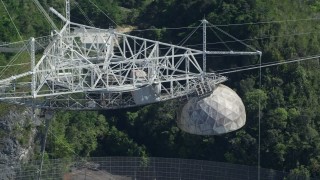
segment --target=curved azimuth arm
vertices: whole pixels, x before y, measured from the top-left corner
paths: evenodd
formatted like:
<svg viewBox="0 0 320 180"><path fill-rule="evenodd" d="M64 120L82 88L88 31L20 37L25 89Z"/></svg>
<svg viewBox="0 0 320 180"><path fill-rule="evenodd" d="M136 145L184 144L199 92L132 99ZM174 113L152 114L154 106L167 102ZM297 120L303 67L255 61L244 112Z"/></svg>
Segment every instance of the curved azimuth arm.
<svg viewBox="0 0 320 180"><path fill-rule="evenodd" d="M213 73L203 73L203 54L225 54L254 55L258 52L209 51L199 50L146 39L117 32L113 29L100 29L71 22L53 9L52 11L67 23L52 39L40 59L36 64L34 59L29 72L7 78L0 81L0 99L7 102L27 104L35 102L37 107L46 108L87 109L110 109L142 105L187 96L207 96L213 91L216 85L227 80L226 77ZM34 41L30 46L34 53ZM23 83L18 79L30 79Z"/></svg>

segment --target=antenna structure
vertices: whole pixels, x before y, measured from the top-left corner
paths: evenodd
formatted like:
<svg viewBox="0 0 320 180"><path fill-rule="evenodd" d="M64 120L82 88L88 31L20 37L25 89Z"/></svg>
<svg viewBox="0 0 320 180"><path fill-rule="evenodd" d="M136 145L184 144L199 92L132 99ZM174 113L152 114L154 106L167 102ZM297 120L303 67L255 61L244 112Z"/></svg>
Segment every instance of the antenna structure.
<svg viewBox="0 0 320 180"><path fill-rule="evenodd" d="M260 55L258 51L241 52L233 51L206 51L206 30L208 22L205 18L201 21L203 28L203 49L199 50L147 39L118 32L114 29L102 29L71 22L70 17L70 1L66 0L66 12L65 17L53 8L49 9L66 24L53 35L52 39L45 49L40 59L36 60L35 54L37 50L35 46L36 39L32 38L29 43L31 59L31 67L29 71L11 76L0 80L0 100L11 103L34 106L39 108L50 109L68 109L72 110L101 109L113 109L138 106L183 97L205 97L211 94L217 85L227 80L227 77L214 73L206 73L206 56L210 54L253 55Z"/></svg>

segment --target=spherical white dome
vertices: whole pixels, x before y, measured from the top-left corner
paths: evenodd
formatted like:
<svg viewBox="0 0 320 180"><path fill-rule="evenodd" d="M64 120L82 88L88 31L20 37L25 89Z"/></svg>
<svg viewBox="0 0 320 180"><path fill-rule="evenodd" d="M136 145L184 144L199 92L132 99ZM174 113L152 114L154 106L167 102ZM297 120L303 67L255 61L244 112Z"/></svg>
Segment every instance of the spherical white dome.
<svg viewBox="0 0 320 180"><path fill-rule="evenodd" d="M183 107L180 112L177 122L180 129L184 131L192 134L203 135L215 135L222 134L234 131L244 126L246 119L245 107L240 97L233 90L228 87L224 85L220 84L213 92L210 96L202 99L195 98L191 98Z"/></svg>

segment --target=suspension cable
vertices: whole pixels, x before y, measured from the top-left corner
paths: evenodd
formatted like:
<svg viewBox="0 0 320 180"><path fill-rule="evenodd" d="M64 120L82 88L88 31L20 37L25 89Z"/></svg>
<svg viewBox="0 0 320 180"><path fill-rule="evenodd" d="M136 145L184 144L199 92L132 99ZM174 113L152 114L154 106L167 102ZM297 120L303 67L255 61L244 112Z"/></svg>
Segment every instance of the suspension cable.
<svg viewBox="0 0 320 180"><path fill-rule="evenodd" d="M260 175L261 167L260 169L261 165L261 95L259 92L259 96L258 103L259 101L258 110L258 162L257 166L258 170L258 180L260 180L261 174ZM259 89L262 91L262 60L262 56L260 53L259 58Z"/></svg>
<svg viewBox="0 0 320 180"><path fill-rule="evenodd" d="M214 28L221 32L222 33L233 39L237 42L238 42L246 47L247 47L252 50L254 51L258 51L256 49L240 40L228 33L218 27L217 27L213 25L209 22L209 25L210 23L213 27Z"/></svg>
<svg viewBox="0 0 320 180"><path fill-rule="evenodd" d="M100 9L102 8L100 8L94 3L90 0L88 1L91 3L101 12L111 21L117 26L119 27L119 25L113 20L111 20L113 19L109 17L105 12Z"/></svg>
<svg viewBox="0 0 320 180"><path fill-rule="evenodd" d="M78 8L87 21L90 25L91 26L95 27L94 26L94 24L93 23L85 13L84 11L79 4L75 1L74 2L75 4Z"/></svg>
<svg viewBox="0 0 320 180"><path fill-rule="evenodd" d="M252 41L266 39L277 38L286 37L295 36L299 36L313 34L319 34L320 32L314 32L308 31L310 32L305 32L289 34L276 36L264 36L252 38L242 39L239 40L242 41ZM215 45L225 43L230 43L239 42L235 40L231 40L229 41L220 42L210 43L206 43L209 45ZM201 44L191 44L193 45L188 45L188 47L199 46L203 45Z"/></svg>
<svg viewBox="0 0 320 180"><path fill-rule="evenodd" d="M318 16L317 18L313 18L299 19L293 19L283 20L267 21L254 22L240 23L227 24L223 24L213 25L219 27L238 26L253 25L269 24L276 23L296 22L299 21L307 21L320 20L320 19Z"/></svg>
<svg viewBox="0 0 320 180"><path fill-rule="evenodd" d="M225 41L223 41L221 37L214 31L212 27L209 27L210 30L213 31L216 36L220 41L222 44L223 42L223 44L228 50L232 50L230 48Z"/></svg>
<svg viewBox="0 0 320 180"><path fill-rule="evenodd" d="M58 30L57 26L56 25L53 21L48 14L41 5L39 1L37 0L33 0L33 1L37 6L37 7L41 13L45 16L46 20L47 20L54 30Z"/></svg>
<svg viewBox="0 0 320 180"><path fill-rule="evenodd" d="M307 21L320 20L320 18L309 18L307 19L290 19L286 20L270 21L251 22L243 23L225 24L213 24L210 26L206 26L209 27L222 27L237 26L254 25L268 24L279 23L294 22L303 21ZM162 30L160 29L167 30L174 30L189 29L193 29L198 27L196 26L184 26L180 27L170 27L156 28L152 28L136 30L131 30L134 31L149 31Z"/></svg>
<svg viewBox="0 0 320 180"><path fill-rule="evenodd" d="M13 45L20 44L20 43L24 44L30 41L28 40L21 40L23 41L9 42L0 42L0 47L3 47ZM41 36L34 39L37 40L42 40L42 39L46 40L52 36L50 35L46 35L48 36Z"/></svg>
<svg viewBox="0 0 320 180"><path fill-rule="evenodd" d="M188 27L187 26L183 27L175 27L169 28L171 27L166 28L168 27L160 28L155 28L143 29L139 30L139 29L132 30L133 32L137 31L138 32L148 31L163 30L174 30L189 29L194 29L198 27L196 26L192 26Z"/></svg>
<svg viewBox="0 0 320 180"><path fill-rule="evenodd" d="M68 149L71 153L75 155L75 158L79 159L83 159L83 157L82 157L76 152L71 148L70 147L67 143L62 142L61 144L65 147L68 148ZM54 138L56 141L58 138L54 132L53 133L52 126L52 122L51 124L51 128L52 129L48 128L48 133L50 133L52 139ZM53 117L52 121L56 120L54 118ZM98 169L97 169L97 171L102 171ZM86 159L85 162L87 162Z"/></svg>
<svg viewBox="0 0 320 180"><path fill-rule="evenodd" d="M26 48L26 46L23 46L23 48L21 48L19 52L12 58L6 66L5 68L0 71L0 77L2 77L6 71L18 58Z"/></svg>
<svg viewBox="0 0 320 180"><path fill-rule="evenodd" d="M181 41L179 41L181 42L177 44L180 46L181 46L185 44L196 31L200 28L202 24L201 24L195 29L193 30L195 31L193 31L186 37Z"/></svg>
<svg viewBox="0 0 320 180"><path fill-rule="evenodd" d="M274 66L285 64L294 63L294 62L298 62L320 58L320 54L312 56L311 56L299 58L297 59L286 60L282 62L274 63L264 63L260 66L261 65L252 65L243 67L220 70L215 71L218 72L220 74L228 74L238 72L246 71L256 69L269 67ZM236 70L231 70L231 69L235 69ZM221 72L222 71L224 72Z"/></svg>
<svg viewBox="0 0 320 180"><path fill-rule="evenodd" d="M18 64L15 64L3 66L0 66L0 68L12 67L17 66L21 66L31 64L29 63L22 63Z"/></svg>
<svg viewBox="0 0 320 180"><path fill-rule="evenodd" d="M13 20L13 19L10 14L4 2L2 1L4 0L1 0L2 3L5 9L5 10L7 13L10 19L13 24L15 29L18 34L19 38L23 41L23 39L18 29Z"/></svg>

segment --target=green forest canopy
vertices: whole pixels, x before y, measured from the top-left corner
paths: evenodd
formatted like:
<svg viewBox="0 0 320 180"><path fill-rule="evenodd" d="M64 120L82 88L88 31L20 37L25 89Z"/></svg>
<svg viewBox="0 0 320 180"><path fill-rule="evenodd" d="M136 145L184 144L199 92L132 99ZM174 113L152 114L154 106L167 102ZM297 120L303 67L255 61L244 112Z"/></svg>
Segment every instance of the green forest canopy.
<svg viewBox="0 0 320 180"><path fill-rule="evenodd" d="M64 158L71 157L77 154L82 156L152 156L190 158L229 162L250 165L257 165L258 151L258 102L260 97L262 110L261 129L261 167L296 172L301 169L313 176L320 176L320 83L319 59L262 69L262 89L259 88L259 74L257 70L236 73L230 75L227 84L236 91L244 101L247 112L247 124L241 130L220 136L198 136L187 134L178 129L175 123L175 114L179 102L173 101L131 109L97 112L59 112L51 125L52 131L57 137L49 136L47 146L47 154L49 158ZM263 52L262 62L279 62L289 59L320 54L319 19L313 19L319 16L320 10L320 2L311 0L307 1L301 0L293 2L289 0L278 1L248 0L195 0L191 2L186 0L91 0L119 25L124 26L133 26L139 29L157 28L157 31L148 31L135 34L150 38L167 42L180 42L187 34L185 30L173 31L165 29L165 27L181 27L197 25L204 16L213 24L239 24L251 22L270 22L221 27L226 31L240 39L247 39L247 43ZM51 29L48 23L31 1L17 0L4 0L23 38L27 39L31 36L37 36L48 35ZM77 2L96 27L108 28L115 25L98 9L88 1ZM0 41L15 41L20 40L9 18L1 4L0 9ZM208 67L214 70L218 67L227 68L256 63L256 59L217 59L209 61ZM64 0L40 0L41 4L47 9L51 5L63 13ZM88 24L78 8L72 0L72 21ZM8 56L0 55L0 61L7 61ZM61 22L50 14L56 23L61 26Z"/></svg>

